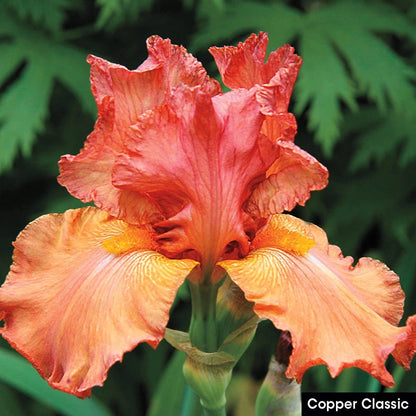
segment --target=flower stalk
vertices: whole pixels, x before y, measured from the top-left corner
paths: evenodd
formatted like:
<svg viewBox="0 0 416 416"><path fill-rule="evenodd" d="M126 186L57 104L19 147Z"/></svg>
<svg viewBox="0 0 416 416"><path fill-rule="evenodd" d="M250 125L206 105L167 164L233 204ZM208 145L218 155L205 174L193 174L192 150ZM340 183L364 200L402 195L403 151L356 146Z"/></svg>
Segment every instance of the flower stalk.
<svg viewBox="0 0 416 416"><path fill-rule="evenodd" d="M192 302L192 313L189 331L191 344L202 351L209 352L215 352L218 348L218 342L216 316L216 302L219 285L208 282L200 284L189 280L189 284Z"/></svg>
<svg viewBox="0 0 416 416"><path fill-rule="evenodd" d="M193 305L193 313L189 333L167 329L165 335L166 340L177 349L185 352L187 356L183 369L184 376L188 384L199 397L204 416L226 416L226 390L231 380L233 368L251 342L257 327L258 319L252 312L248 312L249 304L242 305L241 292L227 278L220 288L220 280L214 277L210 284L204 283L191 278L189 282ZM224 317L228 315L227 324L224 326ZM216 275L223 277L222 273ZM227 311L226 306L231 309ZM217 308L219 312L217 317Z"/></svg>
<svg viewBox="0 0 416 416"><path fill-rule="evenodd" d="M216 314L216 309L218 290L221 283L211 279L212 272L205 271L202 275L201 279L197 281L190 279L188 281L190 289L192 302L192 310L191 321L189 331L189 338L192 346L198 348L199 352L214 353L218 350L218 334ZM200 398L204 416L226 416L225 407L226 400L225 395L225 390L228 385L231 378L231 372L214 371L210 371L213 367L207 367L187 359L184 366L184 375L188 382L194 389Z"/></svg>

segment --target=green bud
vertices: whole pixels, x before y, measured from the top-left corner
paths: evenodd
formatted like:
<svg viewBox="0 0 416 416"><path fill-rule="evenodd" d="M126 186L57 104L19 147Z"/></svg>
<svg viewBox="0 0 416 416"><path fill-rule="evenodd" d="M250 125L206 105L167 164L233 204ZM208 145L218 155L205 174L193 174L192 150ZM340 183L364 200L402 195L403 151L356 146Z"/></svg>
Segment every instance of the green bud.
<svg viewBox="0 0 416 416"><path fill-rule="evenodd" d="M202 351L191 345L188 334L183 332L166 329L165 339L176 348L186 353L187 357L184 364L183 370L186 381L194 391L200 398L202 407L210 410L221 409L225 406L226 400L225 395L225 391L231 379L232 369L235 364L235 358L226 352L221 351L209 353Z"/></svg>
<svg viewBox="0 0 416 416"><path fill-rule="evenodd" d="M257 327L258 317L254 317L247 322L228 336L216 352L205 352L200 350L191 344L188 333L169 329L166 330L165 339L173 346L177 349L185 352L187 356L183 369L185 378L187 382L197 395L200 397L202 406L206 409L215 410L224 408L226 400L225 396L225 392L230 382L233 368L250 343Z"/></svg>
<svg viewBox="0 0 416 416"><path fill-rule="evenodd" d="M272 358L267 375L259 391L256 402L256 416L301 416L301 397L300 386L295 379L288 379L285 375L287 365L282 363L278 363L275 358Z"/></svg>

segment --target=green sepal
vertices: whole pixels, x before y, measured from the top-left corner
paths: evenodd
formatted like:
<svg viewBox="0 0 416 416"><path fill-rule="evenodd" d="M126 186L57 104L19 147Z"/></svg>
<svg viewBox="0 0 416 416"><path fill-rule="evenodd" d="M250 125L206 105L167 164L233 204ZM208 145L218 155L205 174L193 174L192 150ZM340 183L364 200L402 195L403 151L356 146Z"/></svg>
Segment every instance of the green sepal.
<svg viewBox="0 0 416 416"><path fill-rule="evenodd" d="M216 352L210 353L204 352L191 345L188 333L167 329L165 335L165 339L178 350L185 352L187 357L183 367L183 372L186 380L190 386L200 398L202 406L208 409L220 409L224 407L226 402L225 391L230 381L232 369L235 363L234 357L226 352Z"/></svg>
<svg viewBox="0 0 416 416"><path fill-rule="evenodd" d="M257 396L256 405L256 416L301 416L301 391L300 386L295 379L288 379L285 374L288 365L277 362L273 357L269 366L269 370Z"/></svg>
<svg viewBox="0 0 416 416"><path fill-rule="evenodd" d="M188 333L169 329L166 329L165 338L172 346L181 351L185 352L187 357L183 368L185 379L201 400L201 404L204 408L212 410L220 409L224 407L226 402L225 391L231 379L233 368L249 345L255 333L259 319L257 317L253 317L239 328L232 332L224 341L216 352L205 352L200 350L191 344Z"/></svg>

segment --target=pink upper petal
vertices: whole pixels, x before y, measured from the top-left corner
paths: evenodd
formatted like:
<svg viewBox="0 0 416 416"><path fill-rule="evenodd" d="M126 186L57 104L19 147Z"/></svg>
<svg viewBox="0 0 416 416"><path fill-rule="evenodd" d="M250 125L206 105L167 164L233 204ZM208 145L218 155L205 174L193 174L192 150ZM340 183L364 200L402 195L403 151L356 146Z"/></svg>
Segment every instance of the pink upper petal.
<svg viewBox="0 0 416 416"><path fill-rule="evenodd" d="M0 333L19 351L27 357L52 387L83 397L88 396L93 385L102 385L109 367L140 342L147 342L155 347L163 337L169 315L169 311L177 290L196 263L191 260L170 260L153 250L155 243L149 232L115 219L103 211L91 207L85 209L71 210L62 215L54 214L41 217L27 226L15 243L14 262L5 283L0 290L0 318L6 321ZM121 244L110 244L107 250L104 242L120 238ZM129 240L123 244L123 237L127 231Z"/></svg>
<svg viewBox="0 0 416 416"><path fill-rule="evenodd" d="M323 189L328 184L328 173L327 169L309 154L298 147L292 142L279 139L276 143L280 152L279 156L268 170L266 174L267 178L256 186L248 201L246 211L255 216L265 216L292 210L297 204L304 205L309 198L311 191Z"/></svg>
<svg viewBox="0 0 416 416"><path fill-rule="evenodd" d="M153 36L147 39L147 48L150 56L136 69L140 71L145 71L153 68L159 66L163 68L168 85L168 89L184 84L191 86L201 86L209 95L216 95L222 92L220 84L214 79L209 77L206 72L201 63L189 53L183 46L172 45L170 39L163 39L158 36Z"/></svg>
<svg viewBox="0 0 416 416"><path fill-rule="evenodd" d="M89 137L85 146L77 156L67 155L63 156L59 164L61 173L58 179L59 183L67 188L71 194L85 202L94 201L97 206L108 211L113 215L134 223L148 223L161 218L159 207L145 195L141 195L116 188L110 179L116 156L125 151L126 134L141 114L163 103L175 86L185 84L193 86L198 85L211 96L221 92L218 82L208 77L201 64L182 47L171 44L169 39L164 40L155 36L148 39L149 58L136 70L130 71L124 67L90 55L88 60L91 65L91 80L92 90L96 100L99 112L99 117L94 130Z"/></svg>
<svg viewBox="0 0 416 416"><path fill-rule="evenodd" d="M94 201L97 206L106 210L116 217L124 219L130 223L136 224L154 222L162 218L159 207L149 197L133 192L117 188L112 184L111 177L113 167L117 154L124 149L119 136L114 130L114 100L105 96L100 106L100 114L94 130L89 136L84 147L78 155L62 155L59 165L61 172L57 181L68 189L70 193L84 202Z"/></svg>
<svg viewBox="0 0 416 416"><path fill-rule="evenodd" d="M259 92L259 99L265 107L273 108L273 110L268 109L265 113L276 112L286 112L299 69L302 62L301 58L294 53L292 46L286 45L272 52L266 63L265 60L268 41L267 33L261 32L258 36L253 33L244 43L239 43L237 47L227 46L221 48L213 47L209 49L215 60L225 85L233 89L238 88L251 88L257 85L262 86Z"/></svg>
<svg viewBox="0 0 416 416"><path fill-rule="evenodd" d="M324 231L288 215L276 215L268 226L252 243L257 248L241 261L228 260L219 263L244 292L247 300L255 303L255 311L261 317L270 319L276 327L291 332L293 351L286 374L288 378L296 378L300 381L307 368L319 364L326 364L332 376L336 376L344 368L355 366L367 371L385 385L392 386L394 382L384 365L387 356L393 352L397 361L407 365L416 350L415 317L410 319L407 327L397 327L403 311L404 296L400 286L398 276L379 261L367 258L361 258L354 267L352 257L343 257L338 247L328 245ZM316 244L310 248L310 240Z"/></svg>
<svg viewBox="0 0 416 416"><path fill-rule="evenodd" d="M212 97L199 88L190 89L185 87L176 90L169 103L144 115L132 130L128 154L120 156L113 180L118 187L137 191L148 195L162 206L168 219L156 225L164 232L159 237L164 248L174 255L193 249L205 260L215 261L221 256L229 243L236 242L243 250L247 248L247 230L250 220L241 207L250 194L253 184L261 178L276 156L273 144L259 133L263 119L254 91L238 90Z"/></svg>

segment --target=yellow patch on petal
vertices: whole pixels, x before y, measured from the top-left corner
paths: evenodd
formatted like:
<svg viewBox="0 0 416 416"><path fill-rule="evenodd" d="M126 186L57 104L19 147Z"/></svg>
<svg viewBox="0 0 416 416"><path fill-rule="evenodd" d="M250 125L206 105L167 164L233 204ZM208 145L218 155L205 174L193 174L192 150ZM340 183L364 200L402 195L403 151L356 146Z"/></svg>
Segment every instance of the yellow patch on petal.
<svg viewBox="0 0 416 416"><path fill-rule="evenodd" d="M102 247L111 254L118 255L126 253L130 251L141 250L145 249L150 250L156 250L157 246L156 242L152 239L152 235L146 230L132 225L128 225L123 233L112 237L107 239L102 242Z"/></svg>
<svg viewBox="0 0 416 416"><path fill-rule="evenodd" d="M273 216L267 227L260 233L256 237L253 242L253 248L255 249L267 247L271 247L285 251L285 252L299 256L306 254L310 248L316 245L314 239L309 236L304 224L303 221L297 219L283 214Z"/></svg>

